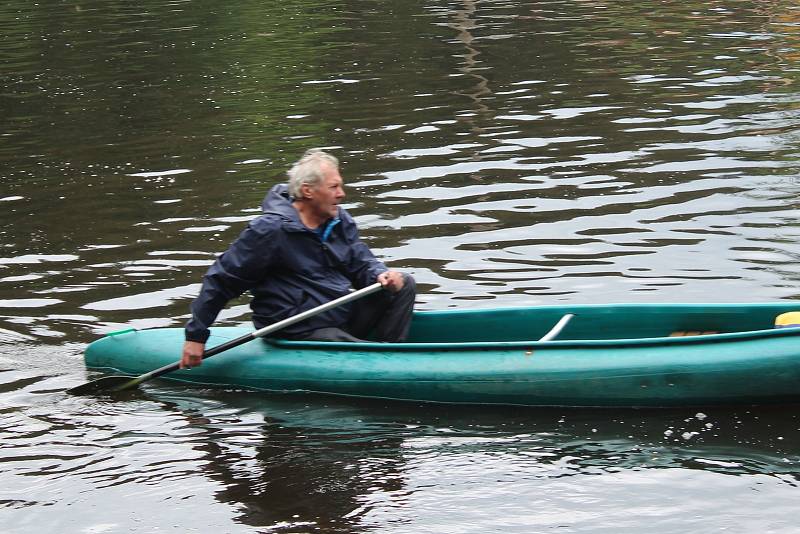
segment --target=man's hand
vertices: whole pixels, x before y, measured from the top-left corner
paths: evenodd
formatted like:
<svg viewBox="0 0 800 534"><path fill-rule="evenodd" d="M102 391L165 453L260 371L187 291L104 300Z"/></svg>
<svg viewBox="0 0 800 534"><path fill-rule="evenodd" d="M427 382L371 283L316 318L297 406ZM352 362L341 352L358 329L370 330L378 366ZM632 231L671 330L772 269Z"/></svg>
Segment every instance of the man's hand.
<svg viewBox="0 0 800 534"><path fill-rule="evenodd" d="M402 273L395 271L386 271L377 276L377 280L382 286L383 288L395 293L401 290L404 284L404 279Z"/></svg>
<svg viewBox="0 0 800 534"><path fill-rule="evenodd" d="M203 343L191 341L185 341L180 364L180 369L188 369L192 367L196 367L202 365L202 356L204 352L205 344Z"/></svg>

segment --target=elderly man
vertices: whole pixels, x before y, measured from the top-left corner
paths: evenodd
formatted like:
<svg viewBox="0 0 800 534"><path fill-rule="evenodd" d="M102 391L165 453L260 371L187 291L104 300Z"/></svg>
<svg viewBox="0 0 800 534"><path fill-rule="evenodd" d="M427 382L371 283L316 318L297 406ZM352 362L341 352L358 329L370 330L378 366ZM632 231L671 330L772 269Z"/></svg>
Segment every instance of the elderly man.
<svg viewBox="0 0 800 534"><path fill-rule="evenodd" d="M327 341L360 341L371 332L376 340L392 342L405 341L409 328L415 296L415 282L411 276L387 269L360 240L354 219L339 205L345 196L338 161L334 156L319 150L310 150L290 168L288 184L275 185L268 193L262 205L263 214L252 221L225 253L210 267L204 278L200 294L191 304L192 317L186 326L181 368L200 365L210 326L228 301L250 289L253 296L251 304L253 322L258 329L323 304L348 293L351 288L362 288L379 281L385 290L349 304L337 307L286 328L278 333L281 338Z"/></svg>

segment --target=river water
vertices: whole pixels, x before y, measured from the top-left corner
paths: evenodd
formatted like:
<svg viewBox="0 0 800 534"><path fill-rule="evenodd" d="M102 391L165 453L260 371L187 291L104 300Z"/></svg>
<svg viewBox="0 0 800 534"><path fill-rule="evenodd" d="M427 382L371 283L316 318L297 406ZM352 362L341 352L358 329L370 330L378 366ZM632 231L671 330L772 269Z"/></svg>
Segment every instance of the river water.
<svg viewBox="0 0 800 534"><path fill-rule="evenodd" d="M348 190L347 208L358 218L363 239L392 267L413 273L419 283L419 309L480 308L549 303L763 301L799 298L800 120L800 9L793 1L617 1L250 1L180 0L33 2L7 0L0 8L0 528L4 532L333 532L440 533L505 532L796 532L800 423L795 406L645 410L575 410L441 406L197 389L157 381L119 400L67 396L64 390L90 379L80 357L87 342L122 327L181 326L204 270L257 212L263 194L307 147L325 147L340 157ZM219 324L248 324L247 299L238 299L222 316Z"/></svg>

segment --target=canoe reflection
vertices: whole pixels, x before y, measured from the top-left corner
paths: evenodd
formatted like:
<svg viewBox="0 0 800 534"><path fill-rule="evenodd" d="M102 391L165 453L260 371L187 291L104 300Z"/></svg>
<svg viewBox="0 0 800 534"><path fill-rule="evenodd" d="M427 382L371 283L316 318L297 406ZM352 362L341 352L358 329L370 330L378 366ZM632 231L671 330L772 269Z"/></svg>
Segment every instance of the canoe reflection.
<svg viewBox="0 0 800 534"><path fill-rule="evenodd" d="M500 507L506 499L504 484L513 483L523 494L544 485L565 484L578 496L593 477L698 472L711 476L723 475L772 477L777 485L798 483L796 419L785 407L694 410L560 410L517 407L467 407L300 396L288 396L206 390L199 397L175 390L156 394L168 409L180 411L193 428L204 430L194 446L207 460L202 466L208 477L223 486L213 497L239 511L237 520L246 525L286 531L363 532L372 525L419 525L420 500L459 496L468 500L474 491ZM423 508L429 514L445 514L444 501L432 507L429 501Z"/></svg>

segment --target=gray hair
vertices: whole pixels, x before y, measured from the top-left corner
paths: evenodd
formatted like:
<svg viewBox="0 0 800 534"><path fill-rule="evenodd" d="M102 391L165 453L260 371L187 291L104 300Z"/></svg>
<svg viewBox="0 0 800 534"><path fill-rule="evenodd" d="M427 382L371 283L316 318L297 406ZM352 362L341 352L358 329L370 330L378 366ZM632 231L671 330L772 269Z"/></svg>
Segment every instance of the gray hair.
<svg viewBox="0 0 800 534"><path fill-rule="evenodd" d="M295 163L287 173L289 178L288 184L288 192L291 197L295 199L301 198L302 194L302 186L306 184L314 188L321 183L324 177L323 169L326 164L331 166L338 171L339 163L337 158L317 148L306 151L304 155Z"/></svg>

